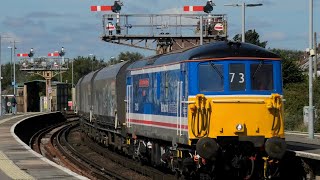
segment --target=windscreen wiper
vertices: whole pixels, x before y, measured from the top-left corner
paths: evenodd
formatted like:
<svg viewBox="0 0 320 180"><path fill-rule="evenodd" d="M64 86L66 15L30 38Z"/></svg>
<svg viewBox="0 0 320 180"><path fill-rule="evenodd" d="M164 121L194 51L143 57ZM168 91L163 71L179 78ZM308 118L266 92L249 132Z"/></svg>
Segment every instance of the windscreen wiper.
<svg viewBox="0 0 320 180"><path fill-rule="evenodd" d="M215 65L214 63L210 62L211 67L217 72L221 79L223 79L223 75L222 74L219 70Z"/></svg>
<svg viewBox="0 0 320 180"><path fill-rule="evenodd" d="M257 72L259 71L263 64L263 61L261 60L253 75L252 74L252 79L254 79Z"/></svg>

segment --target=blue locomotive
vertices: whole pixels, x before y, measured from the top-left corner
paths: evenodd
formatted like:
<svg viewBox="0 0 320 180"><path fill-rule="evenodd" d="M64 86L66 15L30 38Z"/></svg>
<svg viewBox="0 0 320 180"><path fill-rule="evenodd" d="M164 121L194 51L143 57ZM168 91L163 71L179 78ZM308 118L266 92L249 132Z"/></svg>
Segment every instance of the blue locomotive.
<svg viewBox="0 0 320 180"><path fill-rule="evenodd" d="M278 176L277 169L286 150L286 145L284 139L283 99L281 65L281 59L276 55L260 47L251 44L227 41L208 44L180 52L149 57L133 62L123 62L90 73L79 80L76 86L77 109L81 118L81 128L90 137L99 142L117 149L136 159L157 166L165 166L176 172L183 177L196 178L203 177L224 179L229 178L266 179Z"/></svg>

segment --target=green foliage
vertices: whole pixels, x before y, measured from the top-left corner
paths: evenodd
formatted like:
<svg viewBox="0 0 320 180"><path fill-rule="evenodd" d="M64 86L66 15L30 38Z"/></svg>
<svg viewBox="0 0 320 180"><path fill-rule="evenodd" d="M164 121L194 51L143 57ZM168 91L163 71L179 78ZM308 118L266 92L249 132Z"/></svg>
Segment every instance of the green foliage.
<svg viewBox="0 0 320 180"><path fill-rule="evenodd" d="M303 82L306 78L303 74L303 71L299 68L298 63L301 58L302 58L303 54L303 52L301 51L297 51L278 49L271 49L271 51L280 56L282 60L282 64L283 82L284 86L291 83L299 83Z"/></svg>
<svg viewBox="0 0 320 180"><path fill-rule="evenodd" d="M257 45L258 46L265 48L267 44L267 41L260 42L260 35L254 30L249 30L245 32L245 42ZM242 35L240 34L238 34L234 36L233 40L236 41L241 41L242 39Z"/></svg>
<svg viewBox="0 0 320 180"><path fill-rule="evenodd" d="M110 59L110 61L106 64L109 65L116 64L121 62L122 61L129 61L133 62L143 58L144 56L141 54L137 52L130 52L126 51L128 52L122 52L117 56L119 57Z"/></svg>
<svg viewBox="0 0 320 180"><path fill-rule="evenodd" d="M91 72L106 66L106 62L105 64L103 60L97 60L95 56L93 58L89 57L85 57L79 56L78 57L74 59L69 61L68 67L69 67L68 71L63 74L63 81L65 82L72 83L72 60L73 62L73 81L74 85L76 84L81 77Z"/></svg>
<svg viewBox="0 0 320 180"><path fill-rule="evenodd" d="M302 129L298 127L301 127L303 124L303 107L307 105L308 103L308 98L304 92L307 88L308 90L308 85L306 81L305 82L288 84L284 90L284 97L286 100L284 103L284 109L285 113L284 117L285 121L285 126L286 130L293 130Z"/></svg>
<svg viewBox="0 0 320 180"><path fill-rule="evenodd" d="M305 82L297 83L291 83L287 85L284 89L284 96L286 100L284 104L285 116L285 126L286 130L290 130L305 131L307 130L307 126L303 123L303 108L304 106L308 106L309 102L308 93L309 86L308 85L308 81L303 81ZM318 115L319 116L314 118L315 126L314 125L315 132L320 132L320 119L319 115L320 109L320 80L315 80L313 83L313 92L314 106Z"/></svg>
<svg viewBox="0 0 320 180"><path fill-rule="evenodd" d="M73 59L69 59L68 65L69 69L64 73L62 75L62 82L72 83L72 61L73 63L73 80L74 86L80 78L89 73L98 69L114 64L121 62L121 60L128 61L135 61L144 57L141 54L136 52L121 52L117 58L112 59L106 64L102 58L98 60L95 56L91 57L85 57L79 56ZM13 80L13 68L12 64L8 63L2 65L2 73L3 77L2 84L2 90L4 90L6 94L13 94L13 89L11 83ZM15 65L16 79L16 83L23 83L28 81L39 80L45 80L42 76L34 74L30 74L24 71L20 71L20 66L18 63ZM59 75L52 78L53 81L60 81Z"/></svg>
<svg viewBox="0 0 320 180"><path fill-rule="evenodd" d="M316 112L318 116L314 118L315 125L314 127L316 132L320 132L320 116L319 118L320 114L320 80L318 79L314 81L313 86L313 95L314 103L313 103L316 110Z"/></svg>

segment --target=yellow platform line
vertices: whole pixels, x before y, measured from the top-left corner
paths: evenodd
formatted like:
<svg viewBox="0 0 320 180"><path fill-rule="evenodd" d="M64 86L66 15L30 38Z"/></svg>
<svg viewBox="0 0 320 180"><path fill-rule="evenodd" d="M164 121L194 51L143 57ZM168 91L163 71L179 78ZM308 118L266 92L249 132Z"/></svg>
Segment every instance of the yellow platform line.
<svg viewBox="0 0 320 180"><path fill-rule="evenodd" d="M0 167L1 171L2 171L8 176L12 179L21 180L32 180L36 179L24 171L22 170L1 151L0 152Z"/></svg>

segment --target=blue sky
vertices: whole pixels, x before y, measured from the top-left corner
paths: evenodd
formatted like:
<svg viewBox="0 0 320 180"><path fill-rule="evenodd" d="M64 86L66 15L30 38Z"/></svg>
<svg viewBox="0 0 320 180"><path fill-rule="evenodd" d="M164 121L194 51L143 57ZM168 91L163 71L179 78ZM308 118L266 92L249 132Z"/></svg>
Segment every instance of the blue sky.
<svg viewBox="0 0 320 180"><path fill-rule="evenodd" d="M2 62L5 63L9 61L10 57L10 49L6 48L10 45L10 41L14 39L18 41L16 53L27 53L32 46L36 52L35 56L45 56L50 52L61 49L63 45L66 50L66 57L73 58L79 56L87 56L92 53L99 58L108 59L113 56L116 57L121 51L137 51L145 55L152 55L154 52L119 45L111 44L101 41L99 37L102 33L102 13L96 13L90 12L90 5L112 5L114 0L30 0L26 1L22 0L1 0L0 13L0 35L13 37L13 39L2 39ZM309 44L309 19L309 0L245 0L246 3L263 3L262 7L246 8L246 30L251 29L255 29L260 35L261 41L268 41L268 47L297 50L303 50L307 48ZM183 13L182 9L183 5L204 5L207 0L122 0L124 4L121 12L126 13ZM236 34L241 33L241 8L223 6L224 4L231 3L239 3L244 2L239 0L216 0L213 13L219 13L227 14L229 23L228 32L230 40ZM320 33L320 26L319 22L320 12L320 1L314 1L314 31Z"/></svg>

